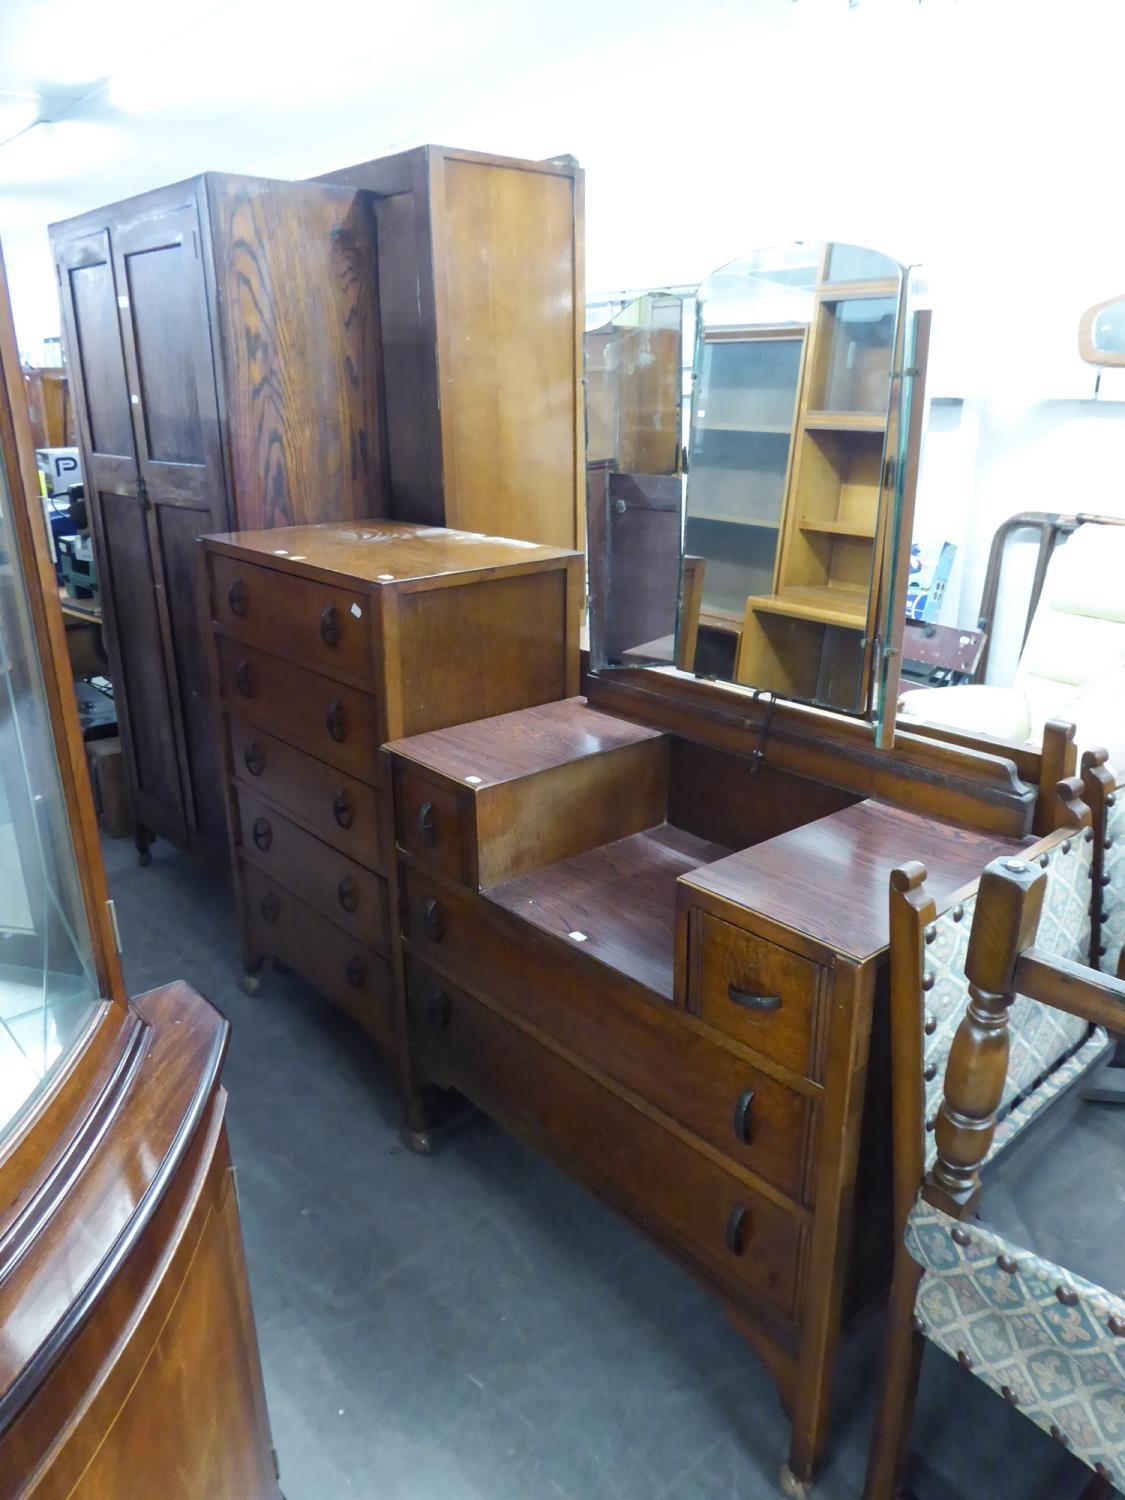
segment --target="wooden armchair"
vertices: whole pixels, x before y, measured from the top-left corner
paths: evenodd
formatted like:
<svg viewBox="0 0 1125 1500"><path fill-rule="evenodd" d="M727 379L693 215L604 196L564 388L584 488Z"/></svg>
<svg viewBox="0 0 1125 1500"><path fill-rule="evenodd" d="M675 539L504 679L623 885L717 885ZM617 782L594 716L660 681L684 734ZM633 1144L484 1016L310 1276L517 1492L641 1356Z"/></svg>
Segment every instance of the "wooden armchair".
<svg viewBox="0 0 1125 1500"><path fill-rule="evenodd" d="M1089 1495L1109 1494L1107 1477L1125 1474L1125 1301L1011 1244L973 1221L980 1192L980 1170L1107 1050L1106 1025L1119 1031L1125 1023L1125 983L1090 968L1097 949L1100 908L1093 895L1102 865L1081 781L1060 782L1063 826L1018 858L994 861L978 884L940 914L925 889L925 869L917 863L892 872L890 900L896 1257L891 1296L884 1381L864 1500L888 1500L897 1495L925 1339L936 1343L1085 1460L1096 1473ZM1051 1397L1028 1371L1064 1344L1066 1374Z"/></svg>

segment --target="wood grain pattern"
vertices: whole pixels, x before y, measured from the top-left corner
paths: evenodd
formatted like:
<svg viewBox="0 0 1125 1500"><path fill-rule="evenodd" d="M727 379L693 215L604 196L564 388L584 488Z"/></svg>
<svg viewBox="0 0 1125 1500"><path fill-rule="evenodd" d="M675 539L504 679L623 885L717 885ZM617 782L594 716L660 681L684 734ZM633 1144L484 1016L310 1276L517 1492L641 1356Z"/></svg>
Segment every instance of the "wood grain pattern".
<svg viewBox="0 0 1125 1500"><path fill-rule="evenodd" d="M673 998L673 985L676 878L722 855L726 851L665 824L529 872L490 890L490 899L530 924L563 939L581 942L582 949L590 958L632 976L667 1001ZM573 932L583 933L583 939L572 939Z"/></svg>
<svg viewBox="0 0 1125 1500"><path fill-rule="evenodd" d="M314 520L324 514L327 496L335 518L379 516L385 508L379 415L381 373L376 310L374 228L368 195L350 190L210 174L207 181L216 281L225 293L220 340L225 379L232 479L240 522L248 526L273 526Z"/></svg>
<svg viewBox="0 0 1125 1500"><path fill-rule="evenodd" d="M935 892L947 895L976 877L987 860L1023 847L1015 840L977 833L871 800L866 801L722 860L688 877L691 888L749 908L858 960L870 959L888 944L888 920L882 894L892 868L915 856L926 862Z"/></svg>
<svg viewBox="0 0 1125 1500"><path fill-rule="evenodd" d="M385 881L288 820L245 787L236 791L241 855L244 860L259 867L267 876L284 884L311 905L382 954L389 952L389 921Z"/></svg>
<svg viewBox="0 0 1125 1500"><path fill-rule="evenodd" d="M412 522L373 518L354 522L334 521L272 529L247 529L208 538L208 550L234 557L255 553L262 565L339 585L343 577L373 585L436 582L442 579L543 564L576 556L571 549L543 546L502 537L416 524Z"/></svg>
<svg viewBox="0 0 1125 1500"><path fill-rule="evenodd" d="M360 864L381 872L386 868L390 838L382 828L379 800L373 788L269 734L233 718L228 719L232 767L236 778L285 811L298 824Z"/></svg>
<svg viewBox="0 0 1125 1500"><path fill-rule="evenodd" d="M802 1233L800 1220L703 1156L667 1130L462 991L452 990L445 1024L434 1025L423 988L409 1019L438 1078L453 1084L536 1143L603 1194L638 1215L651 1233L675 1239L711 1278L740 1298L763 1298L783 1316L794 1315ZM733 1210L745 1214L738 1250L729 1249L725 1239Z"/></svg>
<svg viewBox="0 0 1125 1500"><path fill-rule="evenodd" d="M662 737L661 732L592 710L581 697L569 699L409 738L409 743L391 743L389 749L452 784L463 785L470 775L479 791L519 777L532 775L585 756L600 754L615 748Z"/></svg>

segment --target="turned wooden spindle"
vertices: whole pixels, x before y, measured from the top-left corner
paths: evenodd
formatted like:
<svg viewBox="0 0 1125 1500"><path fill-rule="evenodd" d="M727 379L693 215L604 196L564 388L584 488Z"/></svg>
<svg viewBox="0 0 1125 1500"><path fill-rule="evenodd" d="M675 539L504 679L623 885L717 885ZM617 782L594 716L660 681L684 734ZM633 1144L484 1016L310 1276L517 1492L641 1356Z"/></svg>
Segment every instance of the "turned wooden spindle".
<svg viewBox="0 0 1125 1500"><path fill-rule="evenodd" d="M991 1145L1007 1073L1009 1050L1008 1022L1020 952L1034 944L1048 875L1038 864L1010 857L992 861L981 878L965 967L971 1000L954 1038L945 1075L944 1095L935 1126L937 1157L927 1185L926 1198L960 1218L973 1206L980 1189L979 1169Z"/></svg>

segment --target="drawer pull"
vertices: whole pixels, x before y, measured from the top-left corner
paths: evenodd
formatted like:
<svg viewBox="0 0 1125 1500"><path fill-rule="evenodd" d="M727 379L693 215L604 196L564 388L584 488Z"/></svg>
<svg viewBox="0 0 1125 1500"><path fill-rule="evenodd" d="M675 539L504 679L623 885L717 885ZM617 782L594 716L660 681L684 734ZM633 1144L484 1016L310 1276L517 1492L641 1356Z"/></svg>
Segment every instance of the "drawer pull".
<svg viewBox="0 0 1125 1500"><path fill-rule="evenodd" d="M239 693L244 697L248 698L253 697L255 688L253 670L248 660L242 660L237 665L235 673L235 680Z"/></svg>
<svg viewBox="0 0 1125 1500"><path fill-rule="evenodd" d="M328 707L325 718L326 727L331 737L338 742L343 742L347 735L347 722L344 708L340 700L332 700Z"/></svg>
<svg viewBox="0 0 1125 1500"><path fill-rule="evenodd" d="M229 586L227 592L227 601L231 612L240 617L246 614L248 601L246 587L240 579L236 579Z"/></svg>
<svg viewBox="0 0 1125 1500"><path fill-rule="evenodd" d="M275 923L278 919L280 912L280 900L275 892L270 891L261 899L260 908L262 917L269 923Z"/></svg>
<svg viewBox="0 0 1125 1500"><path fill-rule="evenodd" d="M731 1002L751 1011L762 1012L773 1012L779 1010L782 1004L782 996L749 992L730 984L728 988L728 995Z"/></svg>
<svg viewBox="0 0 1125 1500"><path fill-rule="evenodd" d="M354 913L357 909L359 901L359 884L351 874L345 874L338 883L337 894L340 906L348 913Z"/></svg>
<svg viewBox="0 0 1125 1500"><path fill-rule="evenodd" d="M265 766L265 753L262 746L256 741L251 741L244 750L244 763L248 771L255 776L260 776Z"/></svg>
<svg viewBox="0 0 1125 1500"><path fill-rule="evenodd" d="M445 934L447 922L445 910L439 901L435 898L430 898L425 904L423 911L423 928L426 936L433 942L439 942Z"/></svg>
<svg viewBox="0 0 1125 1500"><path fill-rule="evenodd" d="M437 828L434 819L434 811L433 804L427 801L420 806L416 820L416 827L418 836L422 843L431 848L436 847L438 839Z"/></svg>
<svg viewBox="0 0 1125 1500"><path fill-rule="evenodd" d="M444 1030L450 1025L452 1010L452 1003L450 997L446 992L440 990L435 992L430 1001L428 1009L428 1017L431 1027L437 1030Z"/></svg>
<svg viewBox="0 0 1125 1500"><path fill-rule="evenodd" d="M732 1255L741 1256L745 1250L749 1216L744 1206L737 1203L731 1210L726 1224L725 1237L726 1246Z"/></svg>
<svg viewBox="0 0 1125 1500"><path fill-rule="evenodd" d="M345 974L348 984L354 988L362 988L366 981L366 966L363 959L357 955L352 957L348 962L345 970Z"/></svg>
<svg viewBox="0 0 1125 1500"><path fill-rule="evenodd" d="M327 604L320 614L320 632L322 639L327 646L334 648L338 645L340 635L338 611L333 604Z"/></svg>
<svg viewBox="0 0 1125 1500"><path fill-rule="evenodd" d="M751 1110L754 1098L754 1093L753 1089L747 1089L739 1097L735 1105L733 1121L734 1133L737 1140L743 1143L749 1143L752 1122L751 1117Z"/></svg>
<svg viewBox="0 0 1125 1500"><path fill-rule="evenodd" d="M271 823L265 816L258 816L252 826L252 836L254 844L263 852L267 852L271 848L273 836Z"/></svg>
<svg viewBox="0 0 1125 1500"><path fill-rule="evenodd" d="M340 827L346 829L352 826L354 819L354 805L347 789L341 788L334 796L332 804L332 811L335 820Z"/></svg>

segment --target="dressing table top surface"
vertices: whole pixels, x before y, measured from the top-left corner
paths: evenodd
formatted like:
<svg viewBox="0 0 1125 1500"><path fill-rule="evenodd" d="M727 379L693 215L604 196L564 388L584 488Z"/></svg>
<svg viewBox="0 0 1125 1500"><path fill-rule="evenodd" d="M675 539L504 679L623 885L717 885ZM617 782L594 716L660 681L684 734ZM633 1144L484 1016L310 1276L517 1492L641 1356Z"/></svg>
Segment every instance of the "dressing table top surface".
<svg viewBox="0 0 1125 1500"><path fill-rule="evenodd" d="M663 731L636 724L590 708L582 697L575 697L418 735L391 743L387 748L455 783L467 784L478 790L546 771L569 762L647 740L662 738Z"/></svg>
<svg viewBox="0 0 1125 1500"><path fill-rule="evenodd" d="M911 860L921 861L928 871L927 887L940 903L977 878L991 859L1022 850L1023 840L975 832L870 798L702 867L683 877L693 888L739 904L861 962L875 956L889 944L889 871Z"/></svg>

